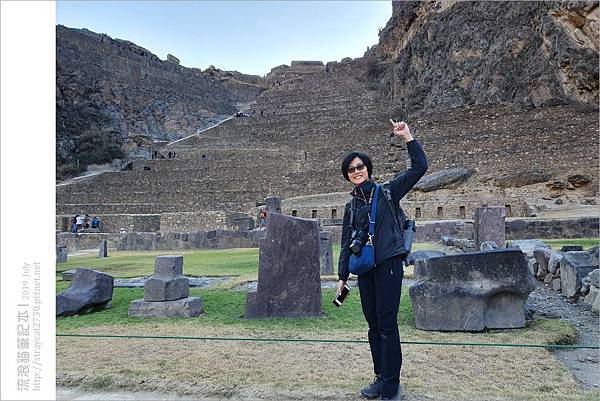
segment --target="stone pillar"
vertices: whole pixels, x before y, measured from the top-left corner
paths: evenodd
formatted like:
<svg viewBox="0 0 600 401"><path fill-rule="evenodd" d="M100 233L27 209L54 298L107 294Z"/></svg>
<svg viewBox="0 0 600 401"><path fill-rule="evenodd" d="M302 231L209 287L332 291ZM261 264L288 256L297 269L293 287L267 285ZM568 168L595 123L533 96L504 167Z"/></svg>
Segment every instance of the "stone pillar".
<svg viewBox="0 0 600 401"><path fill-rule="evenodd" d="M154 275L147 280L144 285L144 299L135 300L130 303L129 308L128 315L138 317L172 317L176 316L185 317L194 317L199 316L202 312L202 299L198 297L189 297L189 283L187 278L183 276L183 256L160 256L155 259L155 266Z"/></svg>
<svg viewBox="0 0 600 401"><path fill-rule="evenodd" d="M320 275L333 275L333 255L332 246L331 233L324 231L320 231Z"/></svg>
<svg viewBox="0 0 600 401"><path fill-rule="evenodd" d="M474 218L474 231L475 249L479 250L482 242L487 241L494 241L499 248L505 248L506 241L505 236L505 220L506 216L505 207L482 207L475 209Z"/></svg>
<svg viewBox="0 0 600 401"><path fill-rule="evenodd" d="M98 256L99 258L103 258L108 257L108 251L107 244L107 240L102 240L100 244L99 250L99 254Z"/></svg>
<svg viewBox="0 0 600 401"><path fill-rule="evenodd" d="M56 249L56 263L66 263L67 261L68 255L68 251L67 246L57 246Z"/></svg>
<svg viewBox="0 0 600 401"><path fill-rule="evenodd" d="M268 213L281 213L281 200L279 197L271 196L270 196L265 199L266 207Z"/></svg>

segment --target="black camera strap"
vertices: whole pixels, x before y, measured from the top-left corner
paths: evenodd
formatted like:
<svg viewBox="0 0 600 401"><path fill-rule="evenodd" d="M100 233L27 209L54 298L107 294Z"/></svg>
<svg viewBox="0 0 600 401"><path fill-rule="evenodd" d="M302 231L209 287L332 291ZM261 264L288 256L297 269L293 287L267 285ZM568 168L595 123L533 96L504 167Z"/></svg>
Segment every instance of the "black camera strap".
<svg viewBox="0 0 600 401"><path fill-rule="evenodd" d="M350 220L351 228L355 227L354 226L354 222L355 204L355 199L357 199L353 196L351 200ZM377 187L377 184L375 184L372 189L368 200L367 205L371 205L373 198L374 192ZM369 212L368 214L369 218L369 221L371 221L371 217Z"/></svg>

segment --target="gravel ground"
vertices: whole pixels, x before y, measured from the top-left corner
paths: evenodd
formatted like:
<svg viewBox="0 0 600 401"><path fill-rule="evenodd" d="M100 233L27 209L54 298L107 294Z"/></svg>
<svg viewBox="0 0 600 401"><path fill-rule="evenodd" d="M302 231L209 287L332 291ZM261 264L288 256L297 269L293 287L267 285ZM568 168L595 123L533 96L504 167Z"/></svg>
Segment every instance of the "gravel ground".
<svg viewBox="0 0 600 401"><path fill-rule="evenodd" d="M587 345L600 345L600 324L599 316L589 310L581 304L570 303L567 298L538 282L538 288L530 294L526 305L534 312L534 316L565 320L576 326L579 337L578 344ZM575 349L573 350L554 350L555 357L565 365L572 373L576 382L585 390L600 388L600 349Z"/></svg>

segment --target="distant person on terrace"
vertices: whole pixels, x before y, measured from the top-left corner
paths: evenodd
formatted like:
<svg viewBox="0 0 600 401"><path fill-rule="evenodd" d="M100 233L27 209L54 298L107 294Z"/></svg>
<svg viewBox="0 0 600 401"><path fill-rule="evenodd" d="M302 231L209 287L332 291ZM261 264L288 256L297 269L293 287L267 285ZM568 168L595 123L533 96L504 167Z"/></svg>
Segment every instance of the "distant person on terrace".
<svg viewBox="0 0 600 401"><path fill-rule="evenodd" d="M403 262L408 253L404 246L403 229L397 222L400 213L399 202L419 180L425 173L428 167L426 156L421 146L411 135L408 125L403 122L395 123L391 120L393 127L393 134L406 142L411 161L411 168L395 176L389 183L390 203L379 186L374 233L372 240L375 256L375 267L357 277L363 313L369 325L368 336L375 377L374 382L360 390L362 396L371 399L402 399L402 391L399 380L402 361L402 355L397 320L403 275ZM342 163L342 173L345 179L353 184L352 199L346 206L344 214L338 272L339 280L337 291L339 296L349 276L349 261L351 253L356 247L351 250L350 245L356 243L353 239L360 237L363 249L366 239L364 233L368 234L371 206L377 186L372 179L373 165L368 155L353 151L345 157Z"/></svg>

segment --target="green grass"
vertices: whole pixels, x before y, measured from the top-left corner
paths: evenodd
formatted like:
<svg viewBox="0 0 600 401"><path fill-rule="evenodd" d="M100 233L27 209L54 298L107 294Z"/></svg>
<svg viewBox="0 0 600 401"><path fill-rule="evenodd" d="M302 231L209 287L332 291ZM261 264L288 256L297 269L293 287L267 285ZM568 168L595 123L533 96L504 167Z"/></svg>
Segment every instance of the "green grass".
<svg viewBox="0 0 600 401"><path fill-rule="evenodd" d="M560 250L563 246L570 245L579 245L583 246L584 250L587 250L592 247L600 245L600 238L586 238L582 239L539 239L550 246L554 250Z"/></svg>
<svg viewBox="0 0 600 401"><path fill-rule="evenodd" d="M56 264L56 272L58 273L80 267L84 267L104 272L118 278L129 278L153 275L155 257L161 255L182 255L184 259L184 274L188 276L236 276L240 278L235 281L235 285L248 280L256 280L258 273L258 248L242 248L240 249L213 250L173 251L111 251L108 258L99 258L93 255L70 257L67 263ZM337 272L337 264L340 252L340 245L335 244L333 248L334 272ZM415 249L433 249L435 244L426 243L415 245ZM58 275L57 280L61 279Z"/></svg>
<svg viewBox="0 0 600 401"><path fill-rule="evenodd" d="M118 278L128 278L152 275L154 270L154 261L156 256L172 254L182 255L184 259L184 274L190 276L232 276L257 275L258 269L258 248L247 248L244 249L210 250L188 251L166 251L158 252L152 251L130 252L110 252L108 258L98 258L94 255L75 257L69 258L67 263L55 265L57 273L79 267L84 267L104 272Z"/></svg>
<svg viewBox="0 0 600 401"><path fill-rule="evenodd" d="M172 318L167 320L156 318L128 318L128 305L133 300L143 298L143 288L115 288L113 293L112 308L86 315L67 317L60 317L56 319L57 332L64 332L85 327L109 325L129 326L142 325L168 321L170 324L184 326L234 326L246 329L260 329L289 331L293 332L297 330L319 332L342 330L360 330L366 328L366 323L362 313L358 289L353 289L350 295L340 308L335 307L332 302L335 293L335 289L327 289L322 291L322 304L323 316L312 318L298 318L290 319L282 318L251 320L244 319L246 292L236 291L190 288L190 296L202 296L204 313L200 319ZM400 309L398 316L400 326L414 325L414 318L408 294L408 288L403 288ZM58 282L56 291L60 291L69 285L64 282Z"/></svg>

